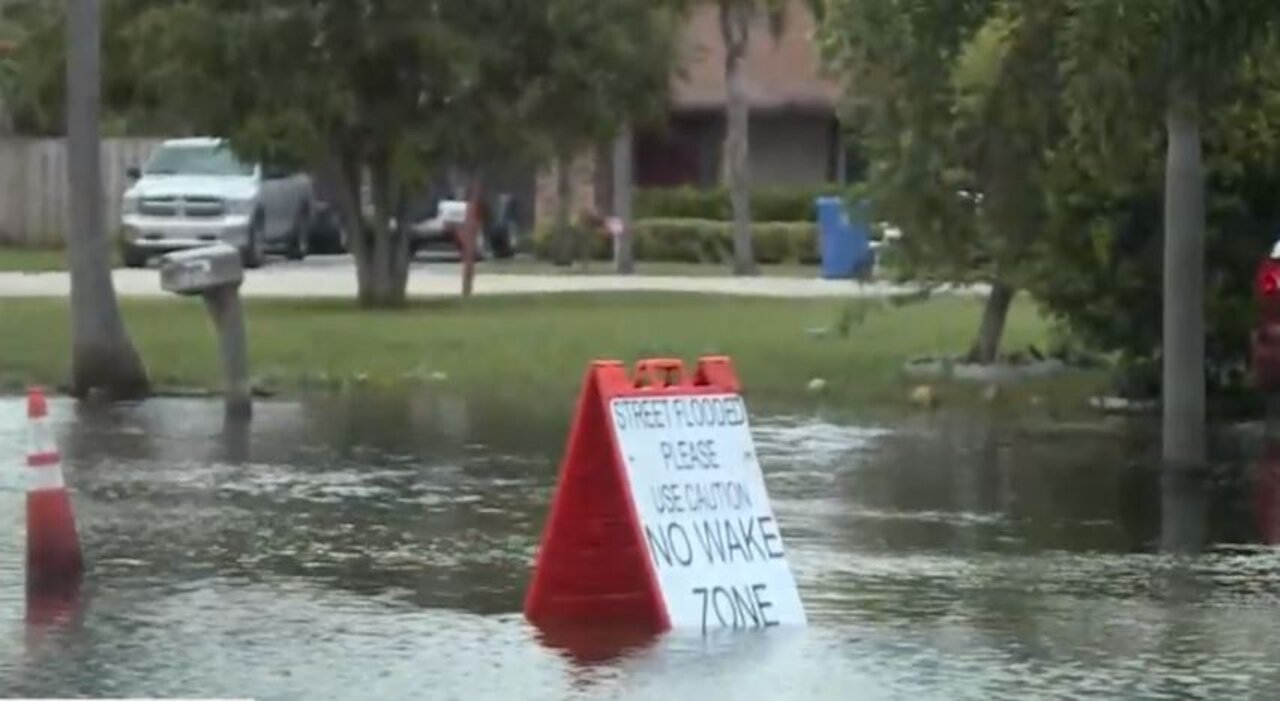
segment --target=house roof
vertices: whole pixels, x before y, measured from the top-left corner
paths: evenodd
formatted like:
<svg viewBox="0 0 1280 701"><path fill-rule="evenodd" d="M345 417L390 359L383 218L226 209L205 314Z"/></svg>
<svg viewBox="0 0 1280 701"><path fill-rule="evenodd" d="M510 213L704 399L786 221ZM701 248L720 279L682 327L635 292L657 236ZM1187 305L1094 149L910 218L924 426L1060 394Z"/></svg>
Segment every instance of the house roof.
<svg viewBox="0 0 1280 701"><path fill-rule="evenodd" d="M778 110L791 109L829 111L833 108L840 91L836 84L821 75L817 46L813 38L816 26L813 15L801 0L790 0L783 34L776 41L763 15L752 29L747 54L744 60L749 104L756 110ZM693 11L685 33L682 49L685 53L683 74L674 80L672 97L674 109L693 110L718 109L725 105L727 92L724 72L725 52L719 21L718 3L699 2Z"/></svg>

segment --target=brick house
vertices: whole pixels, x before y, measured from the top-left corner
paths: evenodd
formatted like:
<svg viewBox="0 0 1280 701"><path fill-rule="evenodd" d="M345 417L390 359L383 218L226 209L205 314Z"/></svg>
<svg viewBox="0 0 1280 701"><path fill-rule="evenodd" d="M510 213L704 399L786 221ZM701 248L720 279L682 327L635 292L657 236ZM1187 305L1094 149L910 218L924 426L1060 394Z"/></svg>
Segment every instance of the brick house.
<svg viewBox="0 0 1280 701"><path fill-rule="evenodd" d="M815 185L830 182L846 182L856 176L859 163L842 144L835 108L840 89L822 75L814 38L815 21L802 0L791 0L784 33L775 40L763 17L753 29L744 63L751 115L750 138L750 172L754 187ZM635 187L697 186L712 187L723 183L726 87L724 72L724 51L716 3L699 3L686 26L684 71L672 80L671 104L665 123L635 134L633 144L633 174ZM611 211L611 149L604 148L581 156L573 165L574 213L589 207L599 211ZM554 167L538 175L537 208L539 220L549 220L556 200Z"/></svg>

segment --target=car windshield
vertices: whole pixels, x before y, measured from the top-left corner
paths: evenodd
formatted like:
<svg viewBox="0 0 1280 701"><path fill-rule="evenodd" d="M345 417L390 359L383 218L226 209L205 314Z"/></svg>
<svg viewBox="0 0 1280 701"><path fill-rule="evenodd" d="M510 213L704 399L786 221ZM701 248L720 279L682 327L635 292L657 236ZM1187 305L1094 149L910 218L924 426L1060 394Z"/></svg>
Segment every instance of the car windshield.
<svg viewBox="0 0 1280 701"><path fill-rule="evenodd" d="M218 176L247 176L253 174L253 167L244 163L225 145L171 145L162 147L152 158L144 170L147 175L195 175Z"/></svg>

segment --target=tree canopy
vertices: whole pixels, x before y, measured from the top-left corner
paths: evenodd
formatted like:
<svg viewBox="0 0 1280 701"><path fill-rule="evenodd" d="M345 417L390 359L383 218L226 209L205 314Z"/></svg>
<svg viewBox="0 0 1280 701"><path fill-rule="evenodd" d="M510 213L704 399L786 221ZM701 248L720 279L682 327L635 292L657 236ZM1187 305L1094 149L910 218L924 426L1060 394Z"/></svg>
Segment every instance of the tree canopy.
<svg viewBox="0 0 1280 701"><path fill-rule="evenodd" d="M453 167L474 169L491 160L542 156L552 144L602 139L662 99L674 61L672 4L643 0L444 0L427 4L416 0L271 0L253 3L236 0L188 0L144 8L127 28L131 70L142 79L142 92L195 129L229 136L238 149L259 157L298 160L343 182L341 205L357 232L353 239L364 302L395 305L403 300L408 254L403 233L391 224L414 191L440 170ZM372 220L366 223L358 207L363 175L368 172L373 208Z"/></svg>
<svg viewBox="0 0 1280 701"><path fill-rule="evenodd" d="M998 281L1033 291L1049 310L1094 344L1136 360L1158 355L1161 344L1161 225L1171 219L1162 206L1172 201L1163 194L1167 113L1188 115L1203 123L1210 201L1209 305L1213 330L1209 350L1214 366L1238 365L1243 352L1248 276L1238 271L1261 250L1257 241L1275 232L1264 197L1278 151L1268 99L1277 65L1275 23L1280 6L1269 0L1210 2L1202 0L961 0L944 4L925 0L825 0L821 40L825 60L847 88L843 114L869 161L869 189L875 215L903 229L901 268L905 275ZM1227 221L1234 222L1234 251L1221 239ZM1195 225L1192 211L1171 218Z"/></svg>
<svg viewBox="0 0 1280 701"><path fill-rule="evenodd" d="M898 262L903 276L989 282L994 290L974 349L978 360L993 361L1012 292L1025 285L1026 267L1043 214L1039 188L1050 153L1063 127L1058 111L1054 32L1063 5L1060 1L984 0L944 3L927 0L828 0L824 8L823 53L848 90L843 112L869 162L869 192L876 217L890 221L903 231Z"/></svg>
<svg viewBox="0 0 1280 701"><path fill-rule="evenodd" d="M352 243L360 266L362 299L375 305L401 302L407 268L403 233L389 224L415 190L446 169L481 170L487 163L536 162L559 146L570 150L608 138L625 124L658 114L680 57L674 44L684 0L439 0L180 0L166 3L114 0L104 5L104 113L132 131L226 135L244 156L295 163L342 184L340 205L355 230ZM41 0L14 0L5 11L27 33L15 59L15 118L24 133L59 133L62 123L64 8ZM372 213L360 209L364 186L372 192Z"/></svg>
<svg viewBox="0 0 1280 701"><path fill-rule="evenodd" d="M8 0L0 5L0 41L8 40L13 48L7 55L7 69L0 67L8 84L4 88L15 131L30 135L61 135L65 132L66 50L66 3L43 0ZM126 27L148 3L144 0L112 0L102 3L102 46L104 73L102 77L103 130L108 133L160 133L178 126L140 91L137 77L127 65Z"/></svg>
<svg viewBox="0 0 1280 701"><path fill-rule="evenodd" d="M1196 7L1183 3L1130 3L1123 8L1081 0L1072 0L1075 11L1062 29L1063 108L1069 116L1070 134L1056 157L1035 291L1038 297L1086 341L1121 355L1126 371L1125 390L1147 396L1160 393L1159 362L1162 354L1164 254L1163 225L1171 218L1164 212L1165 114L1173 109L1195 120L1203 139L1204 175L1197 187L1207 198L1198 225L1204 228L1203 258L1194 268L1204 270L1205 355L1196 364L1205 368L1213 394L1237 394L1245 380L1247 330L1252 321L1250 278L1259 256L1266 254L1280 227L1280 211L1273 194L1280 186L1280 121L1275 114L1280 94L1280 51L1271 2Z"/></svg>

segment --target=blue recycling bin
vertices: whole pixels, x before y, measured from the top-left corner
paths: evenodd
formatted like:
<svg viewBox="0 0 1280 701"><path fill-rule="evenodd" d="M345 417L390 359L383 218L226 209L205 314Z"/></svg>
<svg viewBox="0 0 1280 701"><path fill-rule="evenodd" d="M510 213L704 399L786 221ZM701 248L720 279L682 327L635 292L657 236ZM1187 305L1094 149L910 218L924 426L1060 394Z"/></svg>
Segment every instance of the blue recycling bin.
<svg viewBox="0 0 1280 701"><path fill-rule="evenodd" d="M821 265L821 276L826 279L853 279L862 275L873 262L869 228L865 216L851 217L842 199L835 197L821 197L816 200L817 222L819 228ZM866 203L860 203L859 210L865 210Z"/></svg>

